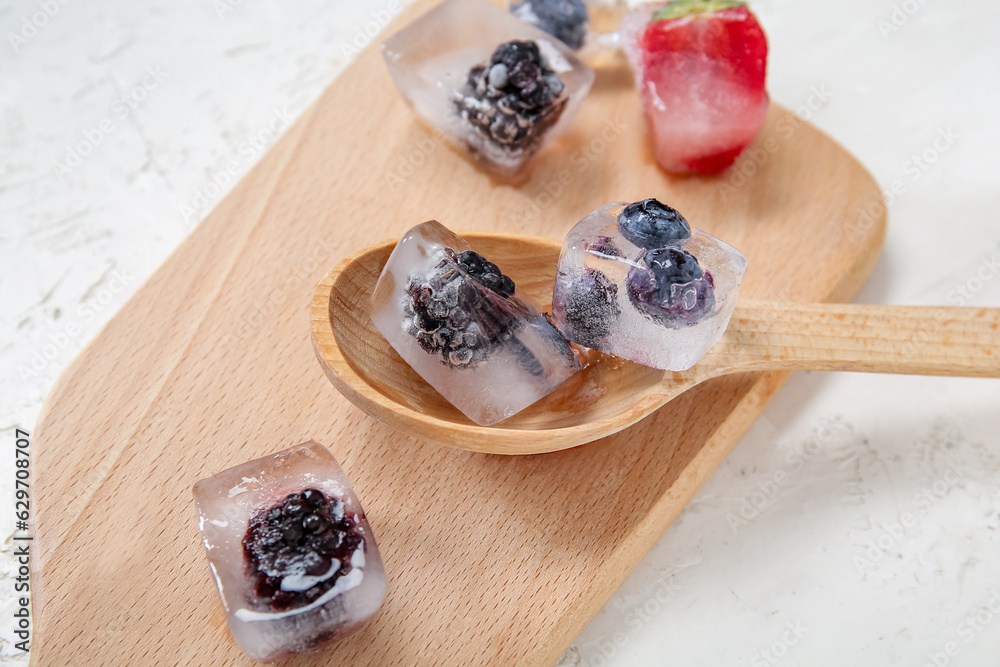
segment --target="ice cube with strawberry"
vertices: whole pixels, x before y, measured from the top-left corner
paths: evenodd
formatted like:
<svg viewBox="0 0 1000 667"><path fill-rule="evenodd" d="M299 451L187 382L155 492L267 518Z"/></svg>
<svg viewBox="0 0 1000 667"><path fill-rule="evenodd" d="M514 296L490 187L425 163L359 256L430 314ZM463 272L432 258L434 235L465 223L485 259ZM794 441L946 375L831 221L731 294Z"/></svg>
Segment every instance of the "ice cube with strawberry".
<svg viewBox="0 0 1000 667"><path fill-rule="evenodd" d="M769 104L765 83L768 45L764 31L745 3L738 0L675 0L664 5L645 5L630 12L622 22L620 36L634 71L656 159L665 170L677 173L718 173L729 167L752 140L764 122Z"/></svg>

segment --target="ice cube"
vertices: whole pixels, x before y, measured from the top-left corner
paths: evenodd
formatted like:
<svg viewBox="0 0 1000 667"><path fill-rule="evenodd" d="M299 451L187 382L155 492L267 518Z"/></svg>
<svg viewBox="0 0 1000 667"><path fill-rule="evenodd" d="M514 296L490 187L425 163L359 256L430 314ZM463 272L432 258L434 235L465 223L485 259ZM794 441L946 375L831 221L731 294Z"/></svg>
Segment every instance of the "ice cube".
<svg viewBox="0 0 1000 667"><path fill-rule="evenodd" d="M699 230L692 230L681 214L652 198L631 204L615 203L601 207L584 217L567 235L560 258L553 296L553 315L564 334L577 344L660 369L678 371L689 369L722 337L736 304L748 260L735 248Z"/></svg>
<svg viewBox="0 0 1000 667"><path fill-rule="evenodd" d="M478 425L490 425L511 416L555 390L582 367L574 350L550 321L516 295L516 285L495 265L471 249L465 241L434 220L411 228L396 245L382 272L372 298L371 318L374 324L405 361L442 396Z"/></svg>
<svg viewBox="0 0 1000 667"><path fill-rule="evenodd" d="M765 83L767 52L767 39L756 19L746 6L720 5L721 9L698 10L698 3L643 4L624 17L620 28L620 40L632 66L657 161L666 170L677 173L716 173L728 168L755 136L765 120L769 104ZM697 14L659 20L658 17L685 11L704 11Z"/></svg>
<svg viewBox="0 0 1000 667"><path fill-rule="evenodd" d="M587 34L588 20L587 8L583 0L522 0L510 3L510 11L519 18L538 27L547 33L559 39L572 49L577 50L583 46Z"/></svg>
<svg viewBox="0 0 1000 667"><path fill-rule="evenodd" d="M239 465L197 482L194 491L203 541L232 635L243 652L255 661L270 662L287 653L309 653L356 630L379 608L385 596L386 582L382 561L366 516L343 470L326 448L312 441Z"/></svg>
<svg viewBox="0 0 1000 667"><path fill-rule="evenodd" d="M570 125L594 79L593 70L578 60L564 43L485 0L447 0L383 43L382 50L388 69L402 96L426 124L441 131L448 139L484 167L506 178L516 175L530 159ZM532 47L510 47L511 42L528 42Z"/></svg>

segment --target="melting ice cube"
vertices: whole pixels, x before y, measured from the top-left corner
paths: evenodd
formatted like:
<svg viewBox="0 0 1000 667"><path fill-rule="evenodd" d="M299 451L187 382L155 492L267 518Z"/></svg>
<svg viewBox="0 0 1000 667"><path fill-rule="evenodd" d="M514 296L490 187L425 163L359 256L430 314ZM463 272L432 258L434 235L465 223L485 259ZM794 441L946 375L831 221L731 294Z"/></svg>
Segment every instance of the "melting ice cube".
<svg viewBox="0 0 1000 667"><path fill-rule="evenodd" d="M288 653L309 653L356 630L381 605L387 589L383 565L369 523L345 473L325 446L309 442L229 469L195 483L194 494L199 514L199 525L209 561L232 634L242 651L255 661L270 662Z"/></svg>
<svg viewBox="0 0 1000 667"><path fill-rule="evenodd" d="M652 198L631 204L615 203L604 206L587 215L570 231L563 246L553 296L553 315L564 334L571 340L587 347L660 369L678 371L689 369L720 339L734 310L747 264L746 258L730 245L692 228L678 212Z"/></svg>
<svg viewBox="0 0 1000 667"><path fill-rule="evenodd" d="M513 176L572 122L595 77L593 71L577 59L565 44L485 0L447 0L383 43L382 50L388 69L402 96L422 119L488 169L504 177Z"/></svg>
<svg viewBox="0 0 1000 667"><path fill-rule="evenodd" d="M550 321L516 295L516 285L496 266L470 248L467 243L435 220L413 227L401 238L384 267L372 299L371 320L401 357L447 400L477 424L490 425L514 414L553 391L582 367L570 345Z"/></svg>

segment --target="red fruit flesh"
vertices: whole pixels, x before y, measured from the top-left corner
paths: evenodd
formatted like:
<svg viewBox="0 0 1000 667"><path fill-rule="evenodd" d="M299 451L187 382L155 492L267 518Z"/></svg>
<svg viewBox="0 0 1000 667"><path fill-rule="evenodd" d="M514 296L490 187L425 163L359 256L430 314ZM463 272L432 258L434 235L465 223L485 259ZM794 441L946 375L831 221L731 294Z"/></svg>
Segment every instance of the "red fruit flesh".
<svg viewBox="0 0 1000 667"><path fill-rule="evenodd" d="M666 169L674 172L717 173L729 167L754 137L763 123L770 102L765 87L767 43L764 33L753 14L744 5L711 12L692 13L682 17L649 22L639 37L638 51L641 56L640 88L648 125L653 136L657 160Z"/></svg>

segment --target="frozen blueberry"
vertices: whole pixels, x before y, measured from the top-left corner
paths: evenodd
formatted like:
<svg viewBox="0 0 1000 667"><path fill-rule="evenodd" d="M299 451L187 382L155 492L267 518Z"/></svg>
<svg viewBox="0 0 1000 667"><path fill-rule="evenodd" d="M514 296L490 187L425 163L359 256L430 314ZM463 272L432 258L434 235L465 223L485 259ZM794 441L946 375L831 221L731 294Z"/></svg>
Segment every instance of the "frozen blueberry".
<svg viewBox="0 0 1000 667"><path fill-rule="evenodd" d="M650 198L627 205L618 216L618 224L622 235L637 246L647 249L663 248L673 242L691 238L691 229L689 224L679 212L653 198Z"/></svg>
<svg viewBox="0 0 1000 667"><path fill-rule="evenodd" d="M629 298L638 310L658 322L669 325L692 324L711 313L715 304L714 283L711 274L703 271L696 258L686 251L673 247L666 247L650 250L646 253L641 264L631 268L627 277L627 289Z"/></svg>
<svg viewBox="0 0 1000 667"><path fill-rule="evenodd" d="M513 2L510 6L510 11L523 20L533 24L560 40L573 49L580 49L583 45L586 36L588 23L588 12L583 0L524 0L520 2Z"/></svg>

